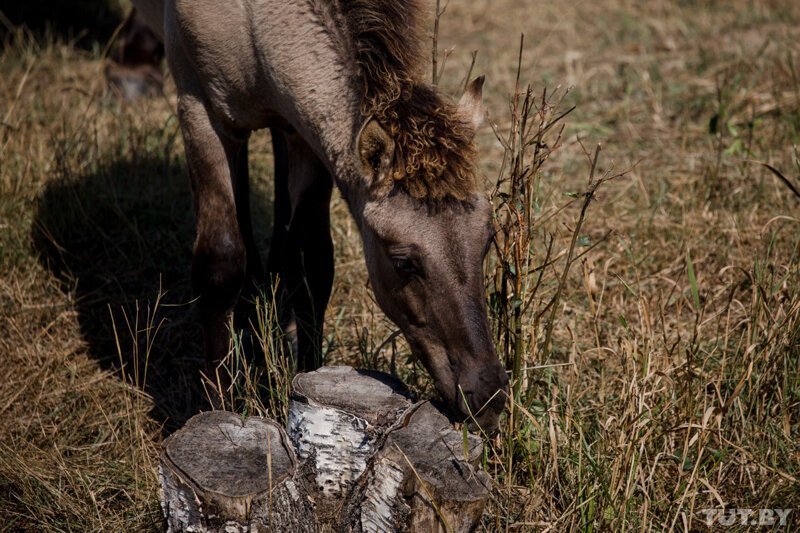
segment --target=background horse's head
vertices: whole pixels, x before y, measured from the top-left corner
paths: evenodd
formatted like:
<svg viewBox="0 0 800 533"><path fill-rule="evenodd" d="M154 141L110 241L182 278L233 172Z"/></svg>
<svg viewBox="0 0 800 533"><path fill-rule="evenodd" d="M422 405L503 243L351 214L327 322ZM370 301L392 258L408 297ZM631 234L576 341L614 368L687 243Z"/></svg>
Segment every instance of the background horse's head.
<svg viewBox="0 0 800 533"><path fill-rule="evenodd" d="M472 174L474 168L472 138L484 114L481 101L483 78L478 78L469 85L457 108L443 101L434 93L424 90L411 91L406 102L400 102L385 121L373 118L366 123L356 139L362 174L370 192L361 213L361 228L370 280L378 302L385 313L401 328L413 351L432 376L438 390L474 427L476 423L490 431L495 429L506 402L508 378L495 352L488 322L484 284L483 261L492 237L491 205L475 186Z"/></svg>

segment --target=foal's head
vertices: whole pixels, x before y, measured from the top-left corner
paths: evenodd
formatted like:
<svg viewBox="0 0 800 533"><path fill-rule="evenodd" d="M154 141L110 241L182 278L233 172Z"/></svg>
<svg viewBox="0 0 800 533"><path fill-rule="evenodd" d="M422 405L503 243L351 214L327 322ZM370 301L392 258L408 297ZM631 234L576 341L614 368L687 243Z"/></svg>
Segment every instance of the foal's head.
<svg viewBox="0 0 800 533"><path fill-rule="evenodd" d="M408 95L409 100L367 122L360 132L356 142L363 177L370 191L360 219L370 279L378 302L384 311L402 330L415 354L431 374L438 390L474 427L476 422L484 429L493 431L505 406L508 378L495 353L488 323L482 264L492 236L491 205L475 186L472 137L484 113L481 101L483 79L479 78L470 84L457 107L443 101L427 88Z"/></svg>

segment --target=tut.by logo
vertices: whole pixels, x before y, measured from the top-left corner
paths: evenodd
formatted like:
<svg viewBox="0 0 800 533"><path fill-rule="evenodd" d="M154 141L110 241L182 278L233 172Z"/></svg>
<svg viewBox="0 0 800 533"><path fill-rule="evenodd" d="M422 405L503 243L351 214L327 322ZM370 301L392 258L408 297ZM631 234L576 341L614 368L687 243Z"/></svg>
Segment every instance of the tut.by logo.
<svg viewBox="0 0 800 533"><path fill-rule="evenodd" d="M699 514L704 516L706 525L711 526L716 524L724 526L742 525L761 526L772 526L777 525L782 526L787 524L789 515L793 509L700 509Z"/></svg>

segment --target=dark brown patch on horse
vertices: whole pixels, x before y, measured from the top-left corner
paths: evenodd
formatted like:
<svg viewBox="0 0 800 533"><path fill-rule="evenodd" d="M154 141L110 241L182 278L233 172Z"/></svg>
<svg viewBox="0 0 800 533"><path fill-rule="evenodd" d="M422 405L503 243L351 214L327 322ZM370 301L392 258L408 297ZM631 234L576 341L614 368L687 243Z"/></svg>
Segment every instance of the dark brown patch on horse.
<svg viewBox="0 0 800 533"><path fill-rule="evenodd" d="M455 105L444 98L433 88L419 82L423 58L422 45L425 41L422 28L424 10L418 0L341 0L342 13L352 35L355 57L363 93L361 110L363 117L376 119L395 139L395 159L393 177L397 186L412 197L436 202L449 199L463 200L476 190L474 171L475 147L473 143L474 131L458 113Z"/></svg>

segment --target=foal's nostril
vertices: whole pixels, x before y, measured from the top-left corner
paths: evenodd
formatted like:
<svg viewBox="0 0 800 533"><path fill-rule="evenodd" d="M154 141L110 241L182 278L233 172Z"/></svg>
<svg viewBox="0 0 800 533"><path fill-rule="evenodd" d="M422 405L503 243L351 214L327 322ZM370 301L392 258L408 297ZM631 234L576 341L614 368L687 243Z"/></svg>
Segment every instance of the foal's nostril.
<svg viewBox="0 0 800 533"><path fill-rule="evenodd" d="M465 421L470 431L485 434L493 434L498 428L500 418L505 408L506 393L502 390L498 389L495 394L486 397L483 401L477 402L471 402L470 409L470 414L465 414Z"/></svg>
<svg viewBox="0 0 800 533"><path fill-rule="evenodd" d="M491 433L496 430L501 416L506 407L509 380L504 368L497 359L464 368L458 375L454 406L464 418L471 431L475 431L480 427L483 431Z"/></svg>
<svg viewBox="0 0 800 533"><path fill-rule="evenodd" d="M507 383L502 383L494 386L484 386L477 390L466 390L460 389L457 405L459 410L466 418L473 418L477 420L488 419L497 419L505 407L507 396Z"/></svg>
<svg viewBox="0 0 800 533"><path fill-rule="evenodd" d="M463 415L467 417L475 415L474 407L473 392L465 390L459 386L458 386L456 402L456 409Z"/></svg>

